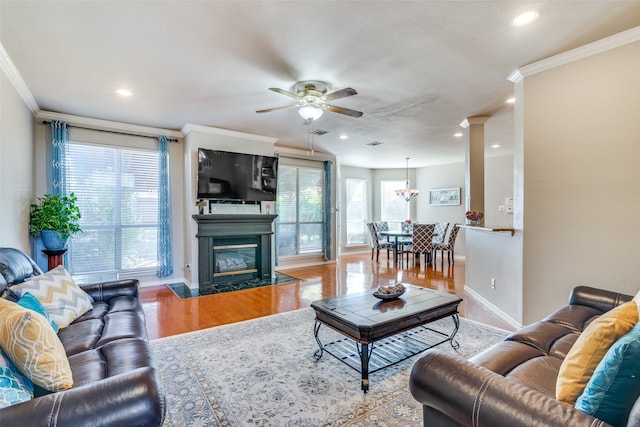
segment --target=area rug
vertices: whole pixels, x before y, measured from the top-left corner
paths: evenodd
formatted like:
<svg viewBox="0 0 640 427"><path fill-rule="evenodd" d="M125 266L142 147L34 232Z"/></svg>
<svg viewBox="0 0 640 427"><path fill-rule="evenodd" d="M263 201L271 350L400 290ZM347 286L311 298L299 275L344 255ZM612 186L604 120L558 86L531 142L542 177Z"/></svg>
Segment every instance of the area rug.
<svg viewBox="0 0 640 427"><path fill-rule="evenodd" d="M295 311L155 340L151 344L167 399L167 418L164 426L283 426L292 427L331 426L422 426L422 408L409 393L409 373L419 355L370 375L370 390L365 395L360 388L360 374L327 353L317 362L313 356L318 347L313 334L315 313L311 307ZM457 351L462 357L469 357L503 338L508 332L461 318L460 329L456 337L461 346ZM321 327L320 336L324 343L343 337L326 327ZM430 324L436 329L450 332L452 325L451 317ZM455 352L447 342L437 347L446 351Z"/></svg>

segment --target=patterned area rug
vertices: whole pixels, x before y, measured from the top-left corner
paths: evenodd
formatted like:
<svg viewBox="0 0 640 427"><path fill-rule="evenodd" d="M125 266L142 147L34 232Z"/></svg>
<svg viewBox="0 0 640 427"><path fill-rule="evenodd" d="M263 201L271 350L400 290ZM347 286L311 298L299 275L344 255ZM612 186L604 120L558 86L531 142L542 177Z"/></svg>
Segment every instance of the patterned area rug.
<svg viewBox="0 0 640 427"><path fill-rule="evenodd" d="M156 340L151 343L167 397L167 419L164 426L286 426L290 427L331 426L422 426L422 407L412 398L408 387L410 370L418 355L370 375L370 391L365 394L360 389L360 374L326 353L318 362L313 356L318 347L313 335L314 313L311 307L291 312ZM503 338L508 332L461 318L460 329L456 337L460 345L458 353L464 357L469 357ZM343 337L326 327L321 327L320 336L324 343ZM451 317L430 324L436 329L448 332L452 329ZM454 352L448 342L437 348Z"/></svg>

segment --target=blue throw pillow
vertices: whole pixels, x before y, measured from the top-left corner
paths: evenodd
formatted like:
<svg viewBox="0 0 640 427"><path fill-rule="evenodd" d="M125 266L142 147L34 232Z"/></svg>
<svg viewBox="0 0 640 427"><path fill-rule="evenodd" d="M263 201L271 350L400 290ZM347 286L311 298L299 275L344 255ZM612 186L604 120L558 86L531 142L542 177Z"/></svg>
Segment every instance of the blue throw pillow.
<svg viewBox="0 0 640 427"><path fill-rule="evenodd" d="M581 411L591 415L614 426L626 426L629 415L633 406L640 395L640 337L640 322L630 332L623 336L611 346L594 372L581 396L577 399L575 407Z"/></svg>
<svg viewBox="0 0 640 427"><path fill-rule="evenodd" d="M0 408L2 408L26 401L32 400L34 394L34 390L33 383L19 371L7 356L0 349Z"/></svg>
<svg viewBox="0 0 640 427"><path fill-rule="evenodd" d="M58 333L59 327L56 322L50 320L49 315L40 301L34 296L31 293L27 292L18 300L17 304L25 308L31 310L40 314L44 316L50 323L56 334Z"/></svg>

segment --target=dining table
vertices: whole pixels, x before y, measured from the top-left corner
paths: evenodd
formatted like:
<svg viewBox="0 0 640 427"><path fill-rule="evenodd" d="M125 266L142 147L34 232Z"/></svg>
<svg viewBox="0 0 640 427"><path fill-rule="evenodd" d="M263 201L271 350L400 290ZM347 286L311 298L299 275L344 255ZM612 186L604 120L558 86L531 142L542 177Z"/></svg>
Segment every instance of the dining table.
<svg viewBox="0 0 640 427"><path fill-rule="evenodd" d="M413 235L413 232L397 231L380 231L379 234L386 237L388 241L392 241L392 238L394 243L393 247L394 255L394 262L396 266L398 263L398 256L402 251L398 249L401 237L403 240L402 242L406 241L406 239L411 239Z"/></svg>

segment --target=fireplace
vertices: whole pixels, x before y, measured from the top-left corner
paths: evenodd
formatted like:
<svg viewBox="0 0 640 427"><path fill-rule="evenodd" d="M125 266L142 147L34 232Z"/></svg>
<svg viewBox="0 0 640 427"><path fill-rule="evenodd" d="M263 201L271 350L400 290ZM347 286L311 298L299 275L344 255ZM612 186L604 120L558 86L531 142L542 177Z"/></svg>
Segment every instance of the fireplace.
<svg viewBox="0 0 640 427"><path fill-rule="evenodd" d="M272 273L272 223L276 215L267 215L241 214L235 215L217 214L193 215L198 225L198 231L196 236L198 240L198 271L199 285L201 289L225 283L240 282L248 280L270 280Z"/></svg>
<svg viewBox="0 0 640 427"><path fill-rule="evenodd" d="M232 281L258 279L259 247L260 243L239 243L231 241L224 244L216 244L213 248L213 261L214 265L213 278L214 283L219 283Z"/></svg>

